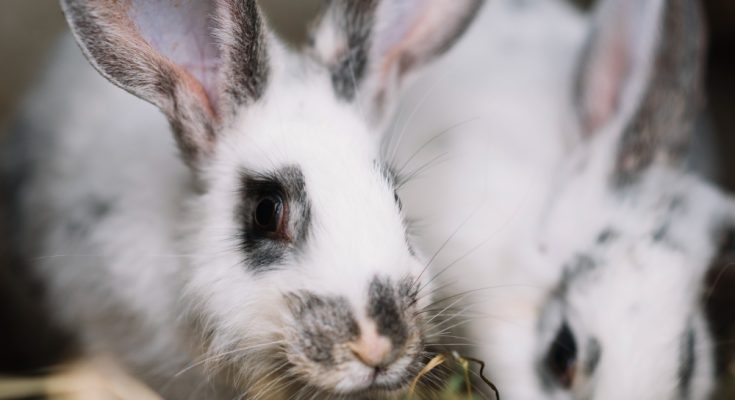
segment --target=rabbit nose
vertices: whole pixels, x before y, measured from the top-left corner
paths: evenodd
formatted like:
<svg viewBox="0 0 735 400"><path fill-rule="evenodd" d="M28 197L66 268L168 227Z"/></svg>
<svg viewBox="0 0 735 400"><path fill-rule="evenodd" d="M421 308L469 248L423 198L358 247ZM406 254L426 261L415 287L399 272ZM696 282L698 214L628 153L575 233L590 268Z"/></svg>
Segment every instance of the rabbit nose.
<svg viewBox="0 0 735 400"><path fill-rule="evenodd" d="M369 322L360 324L360 335L357 340L349 343L347 345L357 359L365 365L372 368L377 368L389 365L392 361L393 346L390 339L378 333L375 323Z"/></svg>

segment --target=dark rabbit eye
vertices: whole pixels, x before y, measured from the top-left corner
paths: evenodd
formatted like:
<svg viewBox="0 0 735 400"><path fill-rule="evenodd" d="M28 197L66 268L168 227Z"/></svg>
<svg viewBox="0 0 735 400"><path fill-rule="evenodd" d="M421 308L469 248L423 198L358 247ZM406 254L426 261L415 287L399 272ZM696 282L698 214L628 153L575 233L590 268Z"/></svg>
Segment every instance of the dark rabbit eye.
<svg viewBox="0 0 735 400"><path fill-rule="evenodd" d="M549 371L557 382L564 388L568 389L572 387L576 373L577 359L577 344L573 334L567 323L564 322L552 343L547 354L545 362Z"/></svg>
<svg viewBox="0 0 735 400"><path fill-rule="evenodd" d="M284 203L282 197L278 195L266 195L259 200L255 208L253 216L254 226L260 231L266 233L279 235L283 233L284 225Z"/></svg>

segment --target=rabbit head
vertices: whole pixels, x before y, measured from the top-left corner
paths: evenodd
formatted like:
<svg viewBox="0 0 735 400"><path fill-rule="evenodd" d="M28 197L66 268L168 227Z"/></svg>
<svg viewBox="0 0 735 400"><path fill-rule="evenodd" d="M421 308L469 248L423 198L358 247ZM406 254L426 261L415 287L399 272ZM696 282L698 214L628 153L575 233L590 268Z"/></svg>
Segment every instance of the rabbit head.
<svg viewBox="0 0 735 400"><path fill-rule="evenodd" d="M175 284L180 285L182 313L196 328L192 343L213 370L253 389L270 380L282 379L280 387L345 394L402 389L420 367L425 324L416 312L426 300L416 298L423 266L408 243L400 208L393 186L394 178L379 151L383 121L388 118L396 91L410 74L452 45L481 4L480 0L432 3L420 1L330 1L314 32L310 47L299 53L282 46L268 27L255 0L62 0L63 10L85 55L100 73L125 90L157 106L168 119L182 157L193 175L187 215L176 222L181 251L188 255Z"/></svg>
<svg viewBox="0 0 735 400"><path fill-rule="evenodd" d="M562 167L557 192L552 195L542 229L536 268L557 269L561 278L539 307L533 364L541 398L568 399L705 399L713 385L713 355L702 302L705 275L714 258L725 226L732 223L732 204L728 198L703 180L685 171L683 154L699 109L704 39L699 3L691 0L605 0L598 6L590 39L582 54L574 96L580 137Z"/></svg>

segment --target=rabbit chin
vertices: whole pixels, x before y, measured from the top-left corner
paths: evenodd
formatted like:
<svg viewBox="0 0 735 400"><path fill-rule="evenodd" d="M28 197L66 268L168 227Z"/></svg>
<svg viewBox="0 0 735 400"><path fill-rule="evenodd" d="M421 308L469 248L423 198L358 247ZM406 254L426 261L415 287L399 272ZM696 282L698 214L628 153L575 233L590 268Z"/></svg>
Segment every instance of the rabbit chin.
<svg viewBox="0 0 735 400"><path fill-rule="evenodd" d="M376 395L399 394L407 388L414 376L414 372L420 369L417 359L408 356L404 356L386 369L377 369L366 366L357 361L349 360L333 366L325 366L315 362L301 358L293 362L291 368L292 373L301 377L306 385L313 387L313 390L339 395Z"/></svg>
<svg viewBox="0 0 735 400"><path fill-rule="evenodd" d="M368 398L388 398L402 394L406 391L415 374L411 373L420 369L416 358L404 357L386 369L378 370L366 366L356 361L347 361L340 364L327 367L315 362L290 354L285 354L286 358L295 360L271 368L264 368L261 372L262 377L244 385L242 389L249 395L257 397L267 392L267 398L282 399L313 397L347 396L351 398L357 396Z"/></svg>
<svg viewBox="0 0 735 400"><path fill-rule="evenodd" d="M357 359L354 353L346 343L332 343L329 356L315 358L306 347L310 341L302 336L287 341L284 355L287 361L288 369L286 375L293 376L295 381L302 382L293 386L296 390L322 392L335 395L365 396L369 398L394 394L398 394L406 389L421 368L422 335L415 332L409 336L406 344L399 351L400 355L386 366L374 367L366 365Z"/></svg>

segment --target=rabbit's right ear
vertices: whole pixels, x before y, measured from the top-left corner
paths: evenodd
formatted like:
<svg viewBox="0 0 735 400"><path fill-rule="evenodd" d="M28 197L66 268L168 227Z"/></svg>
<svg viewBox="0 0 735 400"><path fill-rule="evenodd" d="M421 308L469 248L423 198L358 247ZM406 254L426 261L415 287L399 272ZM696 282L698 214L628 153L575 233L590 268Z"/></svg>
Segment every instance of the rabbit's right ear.
<svg viewBox="0 0 735 400"><path fill-rule="evenodd" d="M583 136L587 138L595 135L614 122L621 128L616 130L617 151L613 177L615 182L624 183L632 180L658 157L675 155L686 144L693 119L699 107L705 36L700 7L697 0L601 0L595 15L592 34L582 54L575 96L575 103Z"/></svg>
<svg viewBox="0 0 735 400"><path fill-rule="evenodd" d="M484 0L327 0L322 17L311 33L312 50L320 61L329 68L333 85L338 97L345 101L356 101L363 105L371 121L377 123L386 119L387 113L396 98L396 91L408 75L448 50L466 30L484 3Z"/></svg>
<svg viewBox="0 0 735 400"><path fill-rule="evenodd" d="M115 84L159 107L169 119L185 161L195 168L213 149L218 127L232 117L238 106L255 101L262 95L268 78L267 33L255 0L61 0L62 7L74 34L86 56L99 72Z"/></svg>

